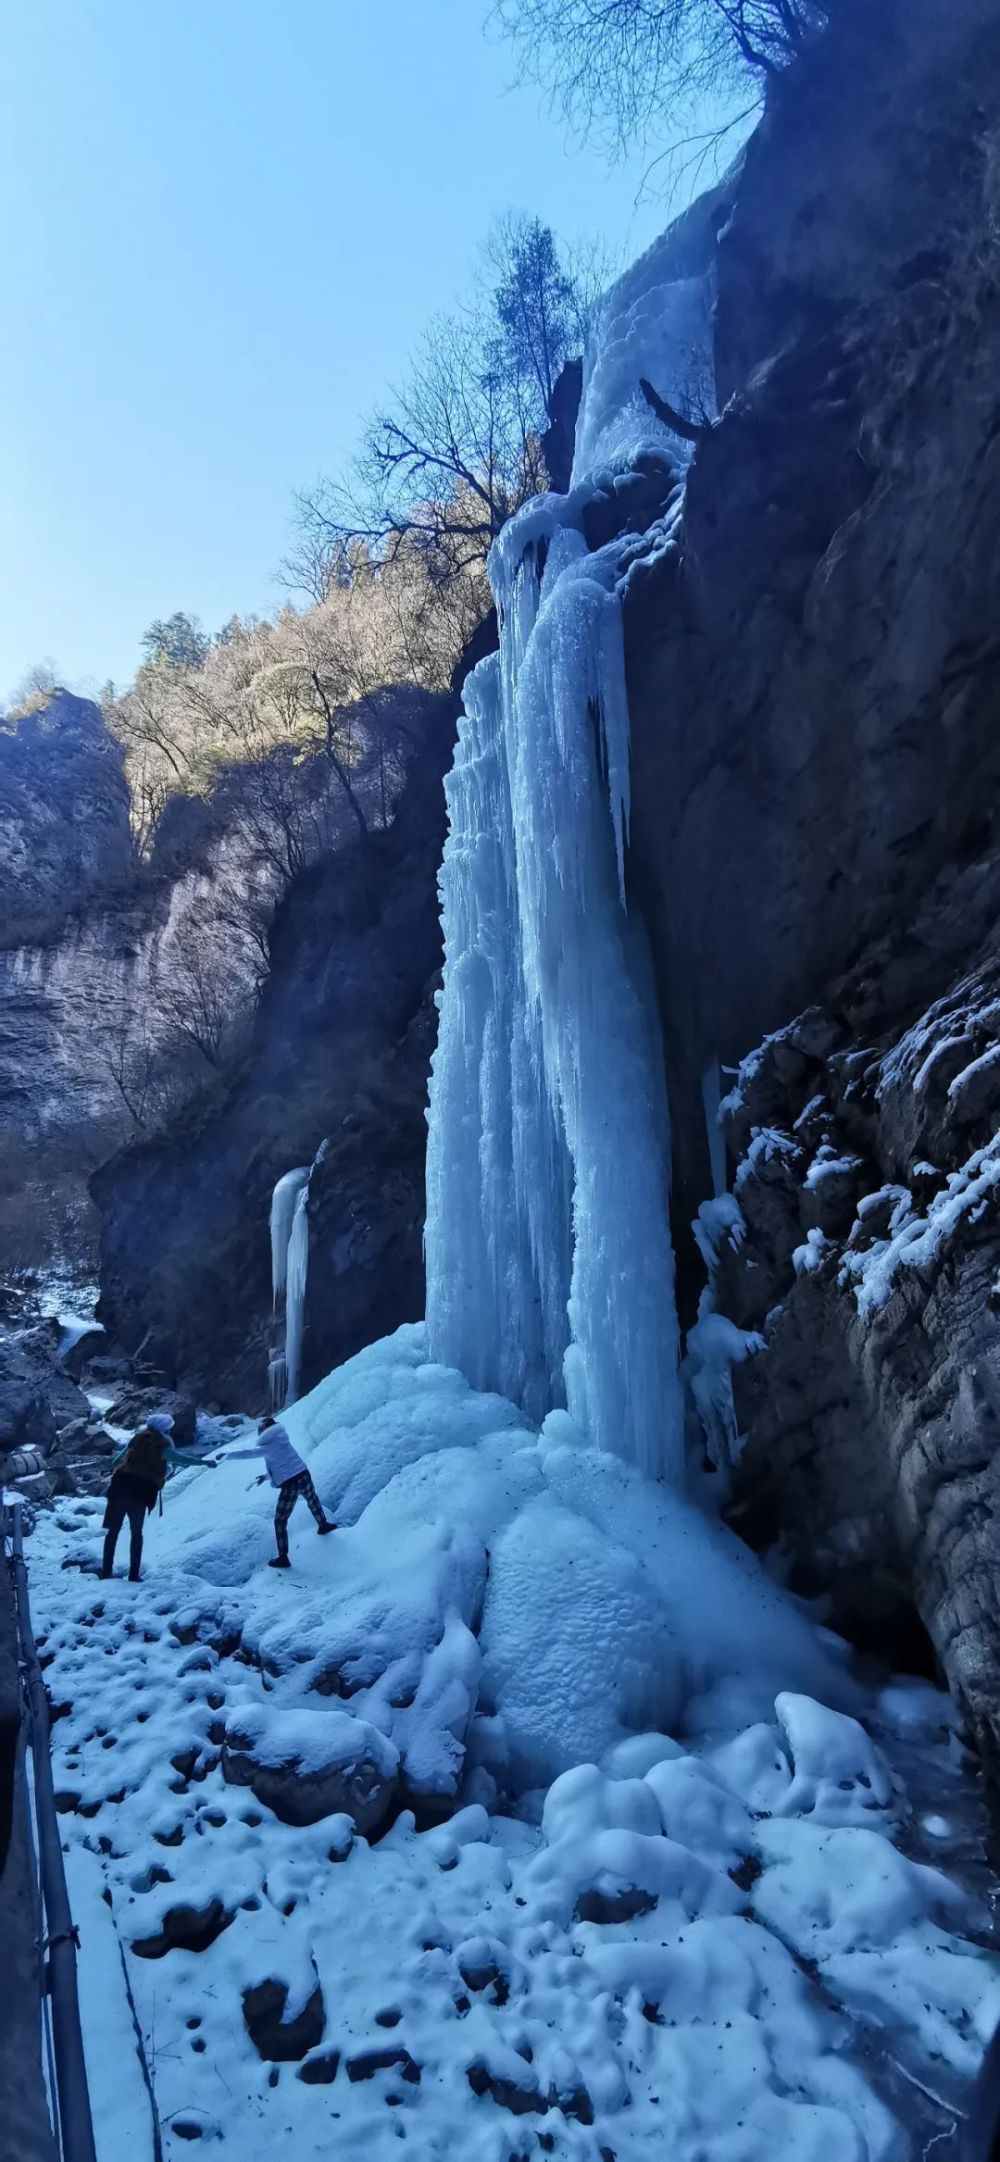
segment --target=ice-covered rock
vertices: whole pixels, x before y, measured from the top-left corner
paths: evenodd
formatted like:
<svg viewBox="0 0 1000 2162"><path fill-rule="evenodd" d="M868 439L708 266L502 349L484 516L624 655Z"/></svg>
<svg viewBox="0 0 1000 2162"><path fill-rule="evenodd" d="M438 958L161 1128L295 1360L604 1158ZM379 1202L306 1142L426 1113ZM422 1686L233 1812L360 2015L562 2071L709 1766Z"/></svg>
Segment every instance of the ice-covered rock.
<svg viewBox="0 0 1000 2162"><path fill-rule="evenodd" d="M381 1828L392 1809L397 1787L399 1756L391 1741L366 1722L342 1710L317 1707L306 1710L275 1710L250 1703L231 1707L222 1757L223 1775L232 1784L245 1785L286 1824L307 1825L329 1816L348 1816L363 1835Z"/></svg>

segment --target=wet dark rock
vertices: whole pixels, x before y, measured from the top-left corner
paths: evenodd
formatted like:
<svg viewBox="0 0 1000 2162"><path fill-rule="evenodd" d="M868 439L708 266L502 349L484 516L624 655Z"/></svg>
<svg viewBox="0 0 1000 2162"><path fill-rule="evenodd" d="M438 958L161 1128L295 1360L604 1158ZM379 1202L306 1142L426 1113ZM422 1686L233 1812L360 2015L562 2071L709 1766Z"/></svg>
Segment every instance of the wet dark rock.
<svg viewBox="0 0 1000 2162"><path fill-rule="evenodd" d="M135 1430L156 1412L168 1413L174 1421L171 1439L179 1448L187 1448L194 1442L196 1432L197 1406L193 1400L165 1387L144 1387L132 1385L116 1397L106 1414L109 1425Z"/></svg>
<svg viewBox="0 0 1000 2162"><path fill-rule="evenodd" d="M479 2060L467 2068L467 2079L473 2093L479 2097L489 2096L500 2106L518 2115L547 2113L550 2105L547 2097L543 2095L538 2087L527 2082L522 2085L494 2074Z"/></svg>
<svg viewBox="0 0 1000 2162"><path fill-rule="evenodd" d="M576 426L581 397L583 368L581 360L573 359L564 364L554 386L549 403L549 425L541 437L540 445L551 490L565 494L569 489L574 455Z"/></svg>
<svg viewBox="0 0 1000 2162"><path fill-rule="evenodd" d="M607 1892L592 1888L581 1893L577 1901L576 1916L579 1921L601 1924L612 1924L626 1922L653 1911L657 1904L657 1895L638 1887L625 1887L616 1892Z"/></svg>
<svg viewBox="0 0 1000 2162"><path fill-rule="evenodd" d="M59 1431L56 1455L63 1458L90 1455L107 1456L113 1453L120 1445L104 1426L88 1418L81 1418L71 1422Z"/></svg>
<svg viewBox="0 0 1000 2162"><path fill-rule="evenodd" d="M552 2106L559 2109L564 2117L574 2119L587 2127L594 2123L594 2111L592 2102L588 2092L582 2085L575 2089L565 2094L558 2094L553 2091L550 2095L550 2102Z"/></svg>
<svg viewBox="0 0 1000 2162"><path fill-rule="evenodd" d="M182 1903L167 1910L160 1930L147 1938L132 1941L132 1950L138 1956L151 1959L162 1958L174 1948L196 1953L207 1950L230 1924L233 1916L216 1897L202 1910Z"/></svg>
<svg viewBox="0 0 1000 2162"><path fill-rule="evenodd" d="M379 2072L398 2069L403 2080L412 2085L419 2084L421 2077L420 2068L407 2049L398 2044L372 2048L354 2054L346 2060L347 2075L350 2081L357 2083L369 2080Z"/></svg>
<svg viewBox="0 0 1000 2162"><path fill-rule="evenodd" d="M99 1355L106 1342L105 1332L99 1325L86 1330L60 1352L61 1363L65 1371L75 1383L80 1384L85 1368L90 1368L91 1359Z"/></svg>
<svg viewBox="0 0 1000 2162"><path fill-rule="evenodd" d="M26 1381L0 1378L0 1453L6 1454L15 1450L34 1449L46 1457L55 1444L57 1430L47 1399L38 1388Z"/></svg>
<svg viewBox="0 0 1000 2162"><path fill-rule="evenodd" d="M468 1964L460 1965L459 1970L463 1981L468 1989L475 1994L489 1993L489 2001L499 2006L507 2002L509 1994L509 1981L493 1960L477 1967Z"/></svg>
<svg viewBox="0 0 1000 2162"><path fill-rule="evenodd" d="M67 1374L59 1355L60 1327L55 1321L45 1321L7 1333L0 1333L0 1447L5 1446L5 1438L20 1421L21 1439L6 1444L13 1447L28 1444L27 1425L33 1423L38 1434L43 1428L52 1441L61 1427L91 1415L87 1398Z"/></svg>
<svg viewBox="0 0 1000 2162"><path fill-rule="evenodd" d="M90 1358L88 1362L88 1371L91 1382L104 1385L109 1382L123 1382L129 1380L132 1374L132 1361L122 1356L101 1355Z"/></svg>
<svg viewBox="0 0 1000 2162"><path fill-rule="evenodd" d="M300 2061L321 2042L325 2024L325 2010L322 1992L317 1984L302 2010L289 2021L284 2016L288 1998L287 1984L270 1977L243 1992L243 2021L261 2059L274 2063Z"/></svg>
<svg viewBox="0 0 1000 2162"><path fill-rule="evenodd" d="M307 2059L300 2065L297 2076L303 2083L314 2085L329 2085L335 2081L341 2060L339 2052L332 2051Z"/></svg>

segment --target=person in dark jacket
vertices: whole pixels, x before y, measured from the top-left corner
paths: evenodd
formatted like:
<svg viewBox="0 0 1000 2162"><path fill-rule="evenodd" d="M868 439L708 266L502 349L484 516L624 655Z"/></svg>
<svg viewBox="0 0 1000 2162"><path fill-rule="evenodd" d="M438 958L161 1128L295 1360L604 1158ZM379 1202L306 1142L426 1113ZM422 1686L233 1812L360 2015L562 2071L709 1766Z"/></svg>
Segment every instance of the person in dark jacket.
<svg viewBox="0 0 1000 2162"><path fill-rule="evenodd" d="M100 1576L105 1579L113 1576L115 1551L122 1526L128 1519L130 1535L129 1581L136 1582L140 1576L145 1518L156 1505L171 1465L194 1466L204 1461L175 1449L170 1439L174 1422L168 1413L155 1413L135 1432L124 1451L114 1460L104 1520L105 1538Z"/></svg>
<svg viewBox="0 0 1000 2162"><path fill-rule="evenodd" d="M277 1552L268 1565L274 1568L289 1568L288 1521L296 1500L303 1497L316 1522L319 1535L327 1535L338 1527L327 1518L307 1466L294 1448L284 1426L270 1414L260 1420L258 1445L249 1449L229 1449L225 1461L263 1456L271 1483L279 1491L274 1520Z"/></svg>

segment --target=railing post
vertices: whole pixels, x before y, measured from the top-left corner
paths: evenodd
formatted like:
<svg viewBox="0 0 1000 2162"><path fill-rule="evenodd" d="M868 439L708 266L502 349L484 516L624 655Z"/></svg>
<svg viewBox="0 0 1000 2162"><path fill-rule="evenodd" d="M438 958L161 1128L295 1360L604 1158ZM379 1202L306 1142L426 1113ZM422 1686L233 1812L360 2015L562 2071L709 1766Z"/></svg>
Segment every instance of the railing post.
<svg viewBox="0 0 1000 2162"><path fill-rule="evenodd" d="M77 1966L77 1937L69 1904L52 1776L48 1701L33 1636L24 1559L21 1503L15 1503L11 1512L12 1573L26 1697L29 1711L37 1842L47 1930L47 1985L50 2001L63 2162L97 2162L79 2005Z"/></svg>

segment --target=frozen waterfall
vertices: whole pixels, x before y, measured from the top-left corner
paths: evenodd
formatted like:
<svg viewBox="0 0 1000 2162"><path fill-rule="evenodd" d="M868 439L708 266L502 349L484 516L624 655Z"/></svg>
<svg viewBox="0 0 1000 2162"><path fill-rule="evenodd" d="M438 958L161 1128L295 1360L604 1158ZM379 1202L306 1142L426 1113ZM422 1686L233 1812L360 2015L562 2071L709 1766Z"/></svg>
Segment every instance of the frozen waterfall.
<svg viewBox="0 0 1000 2162"><path fill-rule="evenodd" d="M503 626L501 654L482 663L470 684L448 796L450 829L441 880L446 956L439 1046L434 1062L428 1159L428 1319L431 1356L461 1368L474 1385L514 1397L534 1417L563 1402L589 1439L677 1482L683 1457L668 1206L668 1126L644 951L622 901L622 856L628 809L627 712L614 552L589 556L578 532L555 530L542 578L528 514L493 554L492 571Z"/></svg>
<svg viewBox="0 0 1000 2162"><path fill-rule="evenodd" d="M625 909L624 859L629 817L629 730L621 594L636 556L674 549L682 507L682 451L651 414L637 385L642 373L680 401L700 373L710 330L710 293L689 234L679 260L655 249L607 297L589 362L577 443L601 468L576 473L569 497L541 496L509 523L491 552L490 573L501 629L500 650L470 676L448 792L449 830L440 880L446 963L431 1087L427 1173L427 1315L431 1356L461 1369L474 1386L512 1396L535 1419L564 1404L588 1440L679 1486L683 1479L683 1426L669 1218L669 1132L658 1027L643 936ZM642 456L664 466L666 511L646 537L625 536L589 553L582 529L585 507Z"/></svg>

